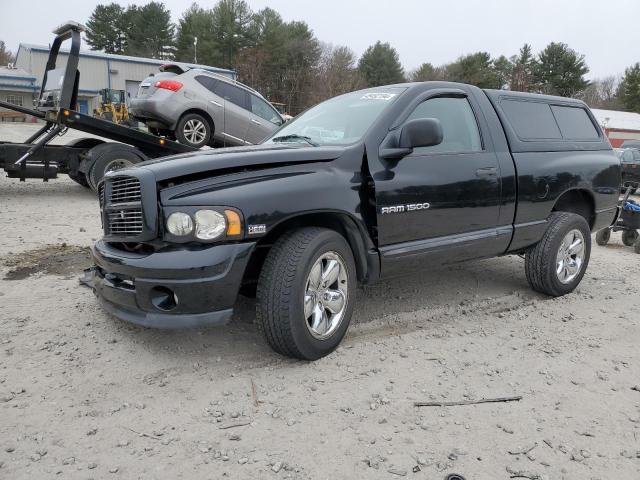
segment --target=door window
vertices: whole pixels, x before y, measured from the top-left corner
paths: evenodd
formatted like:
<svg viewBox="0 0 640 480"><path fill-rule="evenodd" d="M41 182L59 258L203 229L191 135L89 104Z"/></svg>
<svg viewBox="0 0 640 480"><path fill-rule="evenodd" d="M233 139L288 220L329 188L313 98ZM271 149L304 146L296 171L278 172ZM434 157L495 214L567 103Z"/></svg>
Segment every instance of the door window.
<svg viewBox="0 0 640 480"><path fill-rule="evenodd" d="M215 92L226 100L244 109L248 110L248 96L247 92L239 88L225 82L219 82L219 85Z"/></svg>
<svg viewBox="0 0 640 480"><path fill-rule="evenodd" d="M218 95L220 94L216 91L218 87L218 86L221 82L217 80L207 76L198 76L197 75L196 80L197 81L206 88L213 93Z"/></svg>
<svg viewBox="0 0 640 480"><path fill-rule="evenodd" d="M406 121L424 118L435 118L439 120L442 126L443 134L443 141L439 145L415 148L414 154L475 152L482 151L482 143L475 116L467 98L451 97L438 97L429 99L419 105L412 113Z"/></svg>
<svg viewBox="0 0 640 480"><path fill-rule="evenodd" d="M228 83L206 76L199 76L195 79L202 85L213 93L238 106L248 111L248 94L243 90Z"/></svg>
<svg viewBox="0 0 640 480"><path fill-rule="evenodd" d="M258 97L254 95L251 95L251 109L252 113L276 125L282 125L282 120L279 114L263 100Z"/></svg>

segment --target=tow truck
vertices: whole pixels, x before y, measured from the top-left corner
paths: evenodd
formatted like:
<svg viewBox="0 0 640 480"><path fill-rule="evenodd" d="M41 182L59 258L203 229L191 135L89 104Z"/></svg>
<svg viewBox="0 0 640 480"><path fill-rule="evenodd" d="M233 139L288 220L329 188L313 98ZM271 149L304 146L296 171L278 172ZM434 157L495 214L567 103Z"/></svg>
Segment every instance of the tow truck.
<svg viewBox="0 0 640 480"><path fill-rule="evenodd" d="M77 109L77 102L80 73L78 68L83 25L70 21L52 31L56 36L52 44L42 81L39 96L34 108L18 106L0 100L0 107L35 117L44 122L41 128L22 143L9 142L0 140L0 166L10 178L17 178L21 181L36 178L45 181L56 178L59 173L66 174L73 180L83 186L97 191L97 186L107 172L131 166L147 159L194 151L194 148L139 130L81 113ZM51 145L51 141L66 133L69 128L100 137L82 138L63 145ZM66 41L71 41L66 66L57 66L61 46Z"/></svg>

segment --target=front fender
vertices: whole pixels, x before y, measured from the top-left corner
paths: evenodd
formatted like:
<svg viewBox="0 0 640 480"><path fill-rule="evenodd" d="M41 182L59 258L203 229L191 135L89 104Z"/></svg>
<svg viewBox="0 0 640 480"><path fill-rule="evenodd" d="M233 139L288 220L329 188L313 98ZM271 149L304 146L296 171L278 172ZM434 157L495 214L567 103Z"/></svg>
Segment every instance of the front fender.
<svg viewBox="0 0 640 480"><path fill-rule="evenodd" d="M330 162L315 162L247 172L243 171L225 175L215 176L166 188L160 192L160 202L163 207L196 206L230 206L241 210L245 220L245 234L247 238L259 238L267 235L282 222L293 217L318 212L337 212L347 215L362 224L360 191L361 185L359 173L343 169Z"/></svg>

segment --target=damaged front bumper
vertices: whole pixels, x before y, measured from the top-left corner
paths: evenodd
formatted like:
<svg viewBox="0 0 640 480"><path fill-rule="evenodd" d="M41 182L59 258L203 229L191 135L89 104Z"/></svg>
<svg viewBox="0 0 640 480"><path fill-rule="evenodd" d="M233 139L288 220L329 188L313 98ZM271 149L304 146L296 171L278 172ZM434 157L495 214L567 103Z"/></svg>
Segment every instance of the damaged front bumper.
<svg viewBox="0 0 640 480"><path fill-rule="evenodd" d="M86 271L82 282L92 288L106 310L120 319L140 325L159 328L189 328L225 324L230 320L235 302L249 258L255 246L254 242L208 246L190 246L171 247L150 253L140 253L124 251L113 247L99 240L92 249L95 266Z"/></svg>

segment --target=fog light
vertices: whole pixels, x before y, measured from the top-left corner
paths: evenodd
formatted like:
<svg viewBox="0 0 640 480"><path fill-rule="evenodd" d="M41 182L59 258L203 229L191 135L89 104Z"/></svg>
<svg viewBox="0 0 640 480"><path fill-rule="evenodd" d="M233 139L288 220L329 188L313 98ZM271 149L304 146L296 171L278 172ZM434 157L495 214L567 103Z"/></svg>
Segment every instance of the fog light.
<svg viewBox="0 0 640 480"><path fill-rule="evenodd" d="M150 291L150 300L153 305L160 310L166 311L170 311L176 307L178 303L178 299L176 294L170 289L162 286L155 286Z"/></svg>

